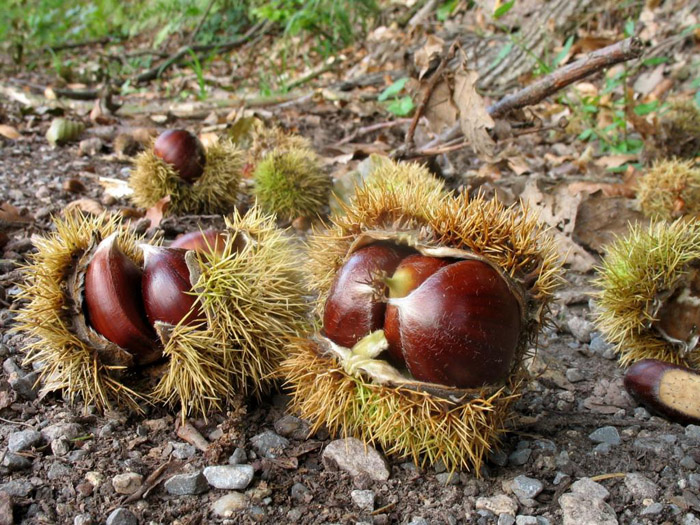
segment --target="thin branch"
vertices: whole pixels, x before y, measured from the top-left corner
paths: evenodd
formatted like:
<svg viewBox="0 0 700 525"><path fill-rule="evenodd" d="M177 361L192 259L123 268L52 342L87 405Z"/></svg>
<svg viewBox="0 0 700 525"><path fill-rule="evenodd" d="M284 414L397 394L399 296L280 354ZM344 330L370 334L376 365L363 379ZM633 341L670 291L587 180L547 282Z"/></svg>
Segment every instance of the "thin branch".
<svg viewBox="0 0 700 525"><path fill-rule="evenodd" d="M190 37L189 42L189 46L193 45L194 42L203 25L211 10L216 0L210 0L202 16L193 32Z"/></svg>
<svg viewBox="0 0 700 525"><path fill-rule="evenodd" d="M333 146L337 147L351 142L359 137L372 132L394 127L405 124L410 123L412 119L405 118L384 122L377 123L359 128L356 131L337 142Z"/></svg>

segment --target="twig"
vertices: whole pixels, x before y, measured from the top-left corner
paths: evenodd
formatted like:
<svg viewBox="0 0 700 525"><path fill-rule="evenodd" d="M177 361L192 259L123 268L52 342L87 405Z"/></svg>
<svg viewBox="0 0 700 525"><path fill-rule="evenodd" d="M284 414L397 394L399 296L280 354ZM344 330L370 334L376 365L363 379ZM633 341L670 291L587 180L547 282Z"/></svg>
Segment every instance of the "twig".
<svg viewBox="0 0 700 525"><path fill-rule="evenodd" d="M410 123L412 119L405 118L385 122L377 123L359 128L354 132L334 144L335 147L343 145L353 141L357 138L372 132L394 127L405 124Z"/></svg>
<svg viewBox="0 0 700 525"><path fill-rule="evenodd" d="M147 496L149 492L155 488L161 480L162 476L165 472L173 467L180 467L180 462L173 460L171 460L158 467L155 471L150 474L136 492L128 496L122 503L123 504L131 503Z"/></svg>
<svg viewBox="0 0 700 525"><path fill-rule="evenodd" d="M285 86L285 90L289 91L304 84L337 67L344 61L336 57L331 57L330 59L326 60L322 66L313 70L300 78L294 80Z"/></svg>
<svg viewBox="0 0 700 525"><path fill-rule="evenodd" d="M194 426L187 421L186 421L177 427L177 436L191 444L203 452L207 451L210 444Z"/></svg>
<svg viewBox="0 0 700 525"><path fill-rule="evenodd" d="M109 37L102 37L104 38L90 40L74 43L68 43L52 46L47 46L47 48L54 52L59 51L91 46L99 45L103 45L111 42L113 40Z"/></svg>
<svg viewBox="0 0 700 525"><path fill-rule="evenodd" d="M426 85L421 102L417 108L410 126L406 134L404 145L409 152L414 146L414 135L418 122L425 111L427 105L438 82L442 79L443 73L448 63L454 55L458 44L456 40L450 47L446 55L443 56L437 68Z"/></svg>
<svg viewBox="0 0 700 525"><path fill-rule="evenodd" d="M189 45L183 46L162 63L138 75L135 79L136 83L148 82L157 78L165 71L177 63L191 51L197 53L201 53L211 51L216 49L220 52L226 52L246 43L254 37L256 33L260 30L264 32L271 26L266 22L260 22L252 27L242 36L224 44L196 45Z"/></svg>
<svg viewBox="0 0 700 525"><path fill-rule="evenodd" d="M616 43L588 54L584 58L560 68L530 85L504 98L487 108L488 113L493 117L501 117L511 111L525 107L536 103L577 81L610 66L642 56L643 45L640 39L634 37ZM435 139L416 151L406 151L407 156L432 156L446 142L462 136L460 125L456 124Z"/></svg>
<svg viewBox="0 0 700 525"><path fill-rule="evenodd" d="M0 421L10 424L20 425L32 428L34 427L34 425L19 421L14 421L0 417Z"/></svg>

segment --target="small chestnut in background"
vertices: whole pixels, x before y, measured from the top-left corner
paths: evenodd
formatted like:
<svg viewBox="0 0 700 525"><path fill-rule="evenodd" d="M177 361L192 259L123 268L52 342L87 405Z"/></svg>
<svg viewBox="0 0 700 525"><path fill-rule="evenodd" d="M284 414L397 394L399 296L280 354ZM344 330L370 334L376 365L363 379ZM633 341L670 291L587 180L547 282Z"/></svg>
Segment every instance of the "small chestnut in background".
<svg viewBox="0 0 700 525"><path fill-rule="evenodd" d="M644 359L633 364L627 371L624 378L624 385L630 395L653 412L657 413L671 420L684 424L700 424L700 374L696 370L655 359Z"/></svg>
<svg viewBox="0 0 700 525"><path fill-rule="evenodd" d="M193 183L203 174L206 158L204 147L198 138L187 130L178 129L163 132L156 140L153 148L154 154L166 163L172 166L175 172L185 181L189 183Z"/></svg>
<svg viewBox="0 0 700 525"><path fill-rule="evenodd" d="M144 267L142 283L143 298L148 319L153 325L157 320L174 326L182 322L186 324L196 324L206 319L200 307L195 305L197 298L191 293L190 273L185 258L186 250L161 247L144 244L140 246L144 253Z"/></svg>

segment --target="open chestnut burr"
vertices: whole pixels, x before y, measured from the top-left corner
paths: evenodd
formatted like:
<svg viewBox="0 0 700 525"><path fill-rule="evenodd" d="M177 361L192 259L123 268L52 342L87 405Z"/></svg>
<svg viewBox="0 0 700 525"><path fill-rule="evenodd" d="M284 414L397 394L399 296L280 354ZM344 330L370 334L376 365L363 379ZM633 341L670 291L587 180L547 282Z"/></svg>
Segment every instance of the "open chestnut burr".
<svg viewBox="0 0 700 525"><path fill-rule="evenodd" d="M546 317L552 293L559 281L559 265L553 239L527 210L506 208L497 202L451 196L423 167L386 161L357 192L345 215L332 217L333 227L310 238L309 279L319 296L316 313L321 329L312 337L295 340L287 349L289 356L280 366L292 393L292 409L318 427L325 426L333 434L351 435L382 446L387 453L408 456L420 464L441 461L450 469L473 468L478 472L485 454L495 447L504 428L511 403L517 396L525 374L522 363Z"/></svg>
<svg viewBox="0 0 700 525"><path fill-rule="evenodd" d="M183 417L192 414L204 416L241 395L259 395L271 387L272 374L283 357L283 347L288 338L305 328L307 303L303 300L298 255L290 239L276 227L275 219L254 206L246 215L232 214L222 232L200 232L181 241L180 245L191 243L195 249L167 248L149 244L115 219L71 214L56 221L56 232L37 242L38 250L26 271L22 294L27 303L18 313L18 330L31 336L27 359L44 363L41 374L47 390L64 390L70 398L105 409L115 406L139 411L142 400L180 406Z"/></svg>

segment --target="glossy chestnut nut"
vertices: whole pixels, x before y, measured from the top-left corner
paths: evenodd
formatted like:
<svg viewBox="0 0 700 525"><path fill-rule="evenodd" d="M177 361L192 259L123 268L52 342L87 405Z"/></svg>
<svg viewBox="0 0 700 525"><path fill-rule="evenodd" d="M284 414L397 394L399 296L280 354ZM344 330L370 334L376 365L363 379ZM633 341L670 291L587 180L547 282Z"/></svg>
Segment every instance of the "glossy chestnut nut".
<svg viewBox="0 0 700 525"><path fill-rule="evenodd" d="M684 424L700 424L700 373L695 370L685 367L654 359L646 359L634 363L627 371L624 378L624 385L630 395L653 412L657 413L673 421Z"/></svg>
<svg viewBox="0 0 700 525"><path fill-rule="evenodd" d="M227 237L227 233L224 231L210 229L202 231L197 231L184 234L176 238L169 247L187 250L194 250L201 253L209 252L221 254L224 249ZM238 237L233 241L238 245Z"/></svg>
<svg viewBox="0 0 700 525"><path fill-rule="evenodd" d="M377 243L361 248L352 254L337 273L325 305L323 323L325 335L337 344L351 349L361 338L376 330L382 328L386 306L382 299L384 292L384 286L379 277L382 273L392 274L402 259L412 251L410 249L386 243Z"/></svg>
<svg viewBox="0 0 700 525"><path fill-rule="evenodd" d="M116 245L116 233L104 239L98 246L87 268L85 276L85 307L89 325L102 336L131 353L139 364L146 364L160 358L160 349L154 332L147 322L143 302L141 288L142 273L138 266Z"/></svg>
<svg viewBox="0 0 700 525"><path fill-rule="evenodd" d="M430 276L440 269L455 261L452 259L432 257L419 254L412 254L403 259L392 276L385 280L389 290L388 297L393 298L405 297L424 282ZM388 351L394 364L401 366L405 365L401 344L398 319L398 307L389 303L386 308L384 327L385 336L388 343Z"/></svg>
<svg viewBox="0 0 700 525"><path fill-rule="evenodd" d="M185 324L196 324L206 319L199 305L195 305L197 297L191 293L190 273L185 260L186 250L153 246L149 245L142 245L144 256L144 267L142 283L142 287L145 310L149 321L153 324L157 321L175 325L181 322Z"/></svg>
<svg viewBox="0 0 700 525"><path fill-rule="evenodd" d="M398 332L403 356L410 373L418 380L462 388L472 388L501 382L508 376L519 341L522 322L519 302L502 276L492 267L482 261L467 260L447 265L429 277L406 297L389 300L389 304L398 307Z"/></svg>
<svg viewBox="0 0 700 525"><path fill-rule="evenodd" d="M204 147L195 135L186 130L177 129L165 131L156 139L153 150L155 155L161 159L166 163L171 165L176 173L185 181L191 183L197 180L203 173L206 160Z"/></svg>

